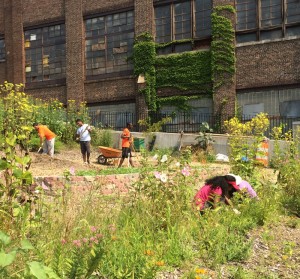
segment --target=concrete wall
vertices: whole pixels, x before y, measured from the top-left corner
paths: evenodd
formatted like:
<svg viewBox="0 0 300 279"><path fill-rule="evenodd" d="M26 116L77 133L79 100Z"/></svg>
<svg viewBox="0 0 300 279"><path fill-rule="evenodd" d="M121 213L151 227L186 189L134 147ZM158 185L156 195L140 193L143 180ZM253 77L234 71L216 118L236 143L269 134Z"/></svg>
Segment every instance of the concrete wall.
<svg viewBox="0 0 300 279"><path fill-rule="evenodd" d="M175 148L179 147L180 141L180 134L176 133L169 133L155 132L156 138L154 148L160 149ZM214 141L212 145L215 154L222 153L220 154L228 155L229 151L228 140L228 136L220 134L213 134L212 137ZM195 140L197 134L184 134L182 138L182 147L197 143L197 140ZM145 138L145 146L147 147L152 136L137 132L132 132L133 138ZM113 136L114 148L121 148L121 143L120 138L121 132L114 131ZM273 155L274 151L274 140L269 140L269 159L271 159ZM286 142L279 140L280 148L286 148L287 146Z"/></svg>

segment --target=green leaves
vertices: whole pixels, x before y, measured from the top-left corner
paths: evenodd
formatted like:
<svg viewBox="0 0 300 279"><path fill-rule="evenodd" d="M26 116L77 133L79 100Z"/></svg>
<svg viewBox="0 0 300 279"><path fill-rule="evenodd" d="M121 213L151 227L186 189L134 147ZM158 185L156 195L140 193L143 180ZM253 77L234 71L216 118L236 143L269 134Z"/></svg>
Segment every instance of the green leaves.
<svg viewBox="0 0 300 279"><path fill-rule="evenodd" d="M0 247L4 246L11 251L7 252L4 249L0 250L0 276L5 274L6 278L10 278L10 269L12 271L17 278L29 278L28 275L30 278L45 279L60 279L52 269L46 266L42 263L37 261L30 261L30 255L28 252L29 250L33 250L35 249L29 240L25 239L21 240L20 247L9 247L10 242L11 244L11 239L8 235L1 231L0 232ZM18 270L7 268L13 264L16 259L17 254L21 252L24 256L23 260L25 261L27 268Z"/></svg>
<svg viewBox="0 0 300 279"><path fill-rule="evenodd" d="M18 136L10 134L5 138L5 142L10 146L15 146L17 137Z"/></svg>
<svg viewBox="0 0 300 279"><path fill-rule="evenodd" d="M0 170L4 170L8 168L10 165L7 161L8 160L0 159Z"/></svg>
<svg viewBox="0 0 300 279"><path fill-rule="evenodd" d="M34 248L32 245L29 240L25 239L21 241L21 249L24 250L33 250Z"/></svg>
<svg viewBox="0 0 300 279"><path fill-rule="evenodd" d="M11 264L12 264L15 259L17 252L18 251L12 251L8 253L6 253L3 251L1 251L0 254L0 267L4 268L5 267L10 265Z"/></svg>
<svg viewBox="0 0 300 279"><path fill-rule="evenodd" d="M10 237L6 234L4 232L0 231L0 243L1 241L4 246L5 246L9 245L11 241Z"/></svg>
<svg viewBox="0 0 300 279"><path fill-rule="evenodd" d="M31 274L37 278L40 279L48 279L48 277L45 270L43 265L39 262L34 261L29 263L28 262L28 266Z"/></svg>
<svg viewBox="0 0 300 279"><path fill-rule="evenodd" d="M226 11L230 13L235 13L234 8L230 5L216 6L211 16L212 20L212 34L213 40L211 44L212 59L211 61L213 76L214 85L214 89L216 89L222 85L226 83L231 82L233 76L235 72L235 52L234 43L235 37L233 25L230 19L225 16L224 15L223 11Z"/></svg>
<svg viewBox="0 0 300 279"><path fill-rule="evenodd" d="M156 59L156 68L157 88L171 87L186 91L191 90L195 91L199 94L212 94L211 77L211 51L196 51L194 52L186 52L181 54L177 54L165 56L158 56Z"/></svg>

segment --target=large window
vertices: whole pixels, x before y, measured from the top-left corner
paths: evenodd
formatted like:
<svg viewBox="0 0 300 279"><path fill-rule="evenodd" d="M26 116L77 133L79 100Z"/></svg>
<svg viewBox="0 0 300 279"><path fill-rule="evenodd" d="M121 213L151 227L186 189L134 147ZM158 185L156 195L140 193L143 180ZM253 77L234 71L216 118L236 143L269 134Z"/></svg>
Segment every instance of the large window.
<svg viewBox="0 0 300 279"><path fill-rule="evenodd" d="M133 66L128 59L132 53L134 38L134 18L133 11L124 12L88 19L85 21L86 35L85 45L86 55L86 76L92 76L124 71L132 70Z"/></svg>
<svg viewBox="0 0 300 279"><path fill-rule="evenodd" d="M296 36L300 36L300 4L299 0L236 0L237 22L236 26L237 38L238 43L261 40L268 40L277 39L285 37Z"/></svg>
<svg viewBox="0 0 300 279"><path fill-rule="evenodd" d="M166 5L155 7L156 40L157 43L164 43L176 40L191 39L205 39L211 36L211 20L212 0L190 0L188 1L171 1Z"/></svg>
<svg viewBox="0 0 300 279"><path fill-rule="evenodd" d="M3 61L5 61L5 56L6 58L5 51L5 40L0 38L0 62Z"/></svg>
<svg viewBox="0 0 300 279"><path fill-rule="evenodd" d="M49 26L25 31L25 45L26 59L25 63L26 83L53 80L65 78L65 24L59 24L57 25Z"/></svg>

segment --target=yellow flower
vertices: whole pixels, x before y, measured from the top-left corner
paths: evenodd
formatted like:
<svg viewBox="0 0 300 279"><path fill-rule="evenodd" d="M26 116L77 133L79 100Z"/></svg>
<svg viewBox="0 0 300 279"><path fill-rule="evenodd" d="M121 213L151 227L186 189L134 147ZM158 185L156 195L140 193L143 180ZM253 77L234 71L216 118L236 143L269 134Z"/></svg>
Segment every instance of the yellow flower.
<svg viewBox="0 0 300 279"><path fill-rule="evenodd" d="M154 252L148 249L149 250L145 250L144 254L148 256L150 256L154 255Z"/></svg>
<svg viewBox="0 0 300 279"><path fill-rule="evenodd" d="M117 237L113 235L112 237L111 235L111 240L115 241L116 239L117 241Z"/></svg>
<svg viewBox="0 0 300 279"><path fill-rule="evenodd" d="M288 258L288 256L287 255L283 255L282 258L283 260L287 260Z"/></svg>
<svg viewBox="0 0 300 279"><path fill-rule="evenodd" d="M158 261L154 264L157 266L164 266L164 261Z"/></svg>
<svg viewBox="0 0 300 279"><path fill-rule="evenodd" d="M201 279L201 277L199 276L195 276L195 279Z"/></svg>
<svg viewBox="0 0 300 279"><path fill-rule="evenodd" d="M197 268L195 271L197 274L205 274L208 272L204 269Z"/></svg>

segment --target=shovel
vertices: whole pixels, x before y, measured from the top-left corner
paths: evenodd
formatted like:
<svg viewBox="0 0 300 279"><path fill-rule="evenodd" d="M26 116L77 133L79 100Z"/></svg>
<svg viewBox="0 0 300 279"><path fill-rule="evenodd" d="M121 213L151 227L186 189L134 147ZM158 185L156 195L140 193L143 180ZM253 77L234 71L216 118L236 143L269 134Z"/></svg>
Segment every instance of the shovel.
<svg viewBox="0 0 300 279"><path fill-rule="evenodd" d="M40 146L37 152L39 154L41 154L43 152L43 148L41 147Z"/></svg>

